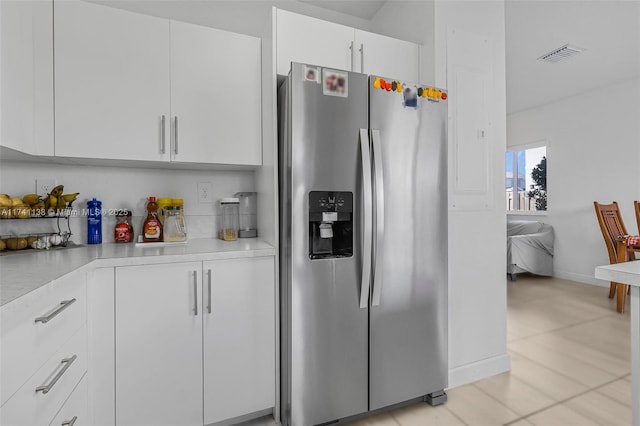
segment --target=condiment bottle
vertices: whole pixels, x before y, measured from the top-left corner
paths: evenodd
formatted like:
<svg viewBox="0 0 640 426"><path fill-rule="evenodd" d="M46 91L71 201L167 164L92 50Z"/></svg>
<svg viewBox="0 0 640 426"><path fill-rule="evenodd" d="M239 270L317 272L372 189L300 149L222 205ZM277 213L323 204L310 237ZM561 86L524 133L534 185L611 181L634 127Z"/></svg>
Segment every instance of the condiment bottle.
<svg viewBox="0 0 640 426"><path fill-rule="evenodd" d="M164 215L165 209L171 205L172 205L172 199L170 198L165 197L161 197L157 199L158 211L158 216L161 222L164 223Z"/></svg>
<svg viewBox="0 0 640 426"><path fill-rule="evenodd" d="M87 202L87 240L88 244L102 244L102 203L94 197L93 199Z"/></svg>
<svg viewBox="0 0 640 426"><path fill-rule="evenodd" d="M157 213L158 207L155 196L150 196L146 207L148 213L143 225L143 242L163 242L163 229Z"/></svg>
<svg viewBox="0 0 640 426"><path fill-rule="evenodd" d="M125 243L133 241L133 228L131 222L131 211L127 211L125 212L121 212L117 214L117 222L115 226L114 233L114 239L116 243Z"/></svg>

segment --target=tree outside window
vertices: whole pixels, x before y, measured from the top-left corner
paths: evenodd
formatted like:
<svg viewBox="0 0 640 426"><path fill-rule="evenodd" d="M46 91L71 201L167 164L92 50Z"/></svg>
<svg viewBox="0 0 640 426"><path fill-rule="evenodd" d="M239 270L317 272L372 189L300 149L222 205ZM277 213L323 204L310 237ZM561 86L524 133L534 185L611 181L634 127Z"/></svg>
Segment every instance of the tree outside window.
<svg viewBox="0 0 640 426"><path fill-rule="evenodd" d="M543 156L541 161L532 169L531 176L535 183L532 190L527 193L528 199L534 199L535 201L536 210L541 211L547 211L546 173L546 156Z"/></svg>
<svg viewBox="0 0 640 426"><path fill-rule="evenodd" d="M546 174L547 168L546 145L539 145L520 149L514 149L506 152L506 209L509 211L519 211L523 212L532 211L547 211L547 187Z"/></svg>

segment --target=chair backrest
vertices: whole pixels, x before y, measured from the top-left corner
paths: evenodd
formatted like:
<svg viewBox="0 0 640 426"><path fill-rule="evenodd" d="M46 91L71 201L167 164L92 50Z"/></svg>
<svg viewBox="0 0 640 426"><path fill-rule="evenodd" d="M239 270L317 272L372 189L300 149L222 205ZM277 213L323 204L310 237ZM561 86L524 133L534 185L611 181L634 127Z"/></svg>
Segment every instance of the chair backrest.
<svg viewBox="0 0 640 426"><path fill-rule="evenodd" d="M610 260L610 263L617 263L617 257L616 238L623 235L628 235L622 219L618 205L615 201L611 204L600 204L594 201L594 205L598 221L608 252Z"/></svg>
<svg viewBox="0 0 640 426"><path fill-rule="evenodd" d="M640 234L640 201L636 200L635 202L634 200L634 207L636 218L638 228L639 236Z"/></svg>

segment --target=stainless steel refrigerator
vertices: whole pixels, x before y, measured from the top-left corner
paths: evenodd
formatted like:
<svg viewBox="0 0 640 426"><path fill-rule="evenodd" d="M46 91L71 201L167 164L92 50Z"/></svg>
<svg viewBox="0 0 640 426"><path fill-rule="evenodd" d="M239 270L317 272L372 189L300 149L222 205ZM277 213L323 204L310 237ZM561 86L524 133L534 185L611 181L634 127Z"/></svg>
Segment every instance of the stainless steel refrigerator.
<svg viewBox="0 0 640 426"><path fill-rule="evenodd" d="M279 103L281 311L281 399L283 424L301 426L325 424L420 398L435 405L446 401L447 374L447 150L447 92L426 85L302 64L293 63L290 73L279 88Z"/></svg>

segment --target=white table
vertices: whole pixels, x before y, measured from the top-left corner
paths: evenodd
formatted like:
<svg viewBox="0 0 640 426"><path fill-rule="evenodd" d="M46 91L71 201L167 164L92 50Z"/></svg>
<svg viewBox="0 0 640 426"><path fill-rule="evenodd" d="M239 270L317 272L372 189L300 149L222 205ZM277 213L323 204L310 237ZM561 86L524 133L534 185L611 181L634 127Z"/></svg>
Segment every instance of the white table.
<svg viewBox="0 0 640 426"><path fill-rule="evenodd" d="M610 281L631 285L630 309L631 321L631 353L632 375L632 406L633 408L632 421L633 426L640 426L640 260L610 265L596 267L595 272L595 278Z"/></svg>

